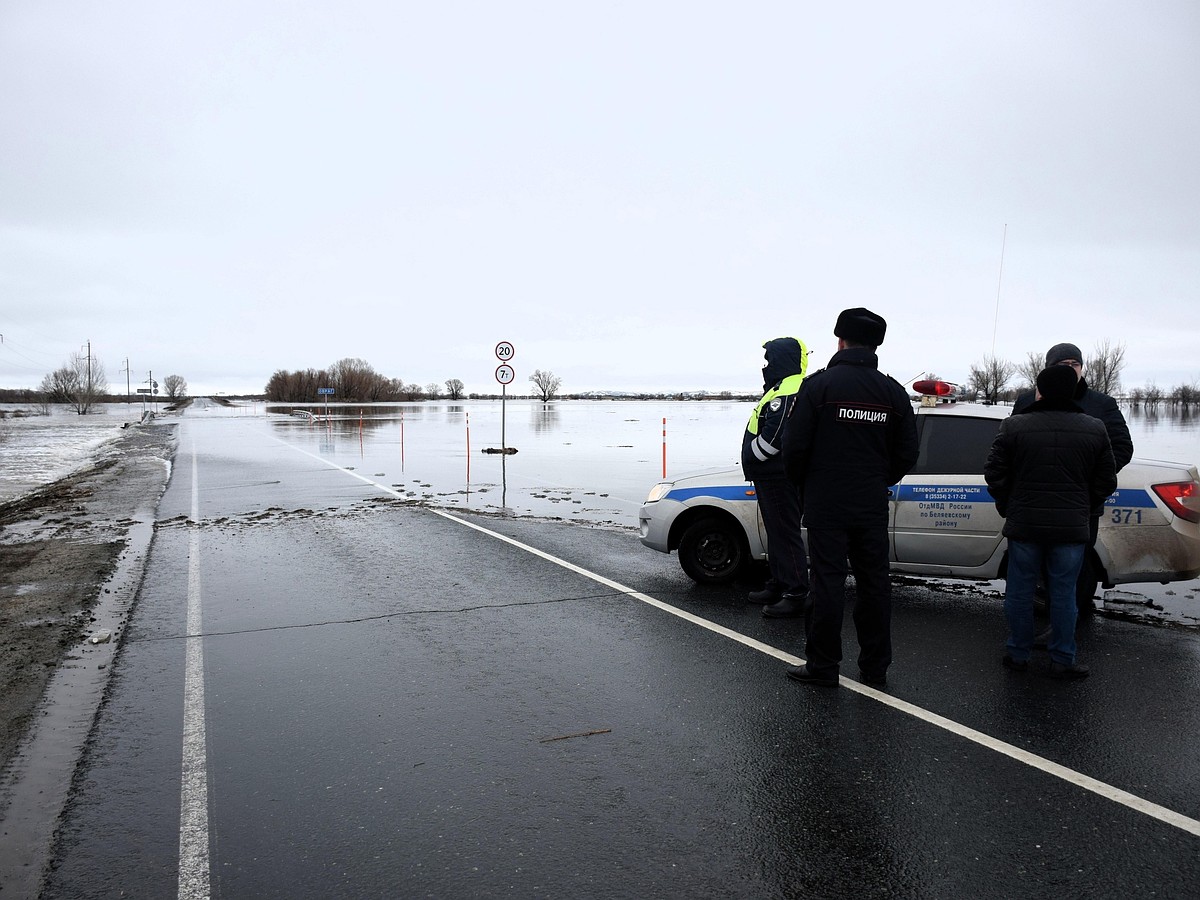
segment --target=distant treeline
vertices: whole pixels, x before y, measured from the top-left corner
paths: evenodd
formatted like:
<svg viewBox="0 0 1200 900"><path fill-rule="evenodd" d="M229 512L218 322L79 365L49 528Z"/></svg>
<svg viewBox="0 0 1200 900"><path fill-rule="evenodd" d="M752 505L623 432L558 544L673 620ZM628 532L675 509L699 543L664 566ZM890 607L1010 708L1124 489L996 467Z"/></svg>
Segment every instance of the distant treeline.
<svg viewBox="0 0 1200 900"><path fill-rule="evenodd" d="M45 395L41 392L31 389L26 388L24 389L0 389L0 403L15 404L27 403L32 404L37 404L44 401Z"/></svg>
<svg viewBox="0 0 1200 900"><path fill-rule="evenodd" d="M344 360L327 369L307 369L294 371L278 370L270 377L265 388L266 400L277 402L305 402L317 399L321 390L329 389L333 391L332 397L340 401L373 402L393 401L409 399L402 380L385 376L377 372L368 364L360 360Z"/></svg>
<svg viewBox="0 0 1200 900"><path fill-rule="evenodd" d="M456 401L464 396L462 381L450 378L442 385L435 383L425 385L407 384L401 379L383 375L362 359L346 358L325 369L309 369L294 371L278 370L269 379L265 389L265 400L272 402L307 403L325 397L338 402L407 402L445 397Z"/></svg>

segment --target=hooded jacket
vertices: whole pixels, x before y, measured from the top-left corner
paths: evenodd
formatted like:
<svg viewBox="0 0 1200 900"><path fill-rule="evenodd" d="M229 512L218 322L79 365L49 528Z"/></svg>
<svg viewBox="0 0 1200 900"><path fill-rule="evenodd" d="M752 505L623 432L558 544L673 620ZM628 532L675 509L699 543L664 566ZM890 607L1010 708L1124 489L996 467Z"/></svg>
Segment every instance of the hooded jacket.
<svg viewBox="0 0 1200 900"><path fill-rule="evenodd" d="M783 427L790 414L807 369L807 351L802 341L791 336L767 341L764 345L766 363L763 369L764 394L753 410L743 436L741 455L741 461L744 477L751 481L771 475L783 475L783 464L781 455Z"/></svg>
<svg viewBox="0 0 1200 900"><path fill-rule="evenodd" d="M1108 496L1116 487L1116 464L1104 424L1070 400L1057 401L1042 399L1002 421L984 469L985 480L1000 515L1006 518L1003 534L1012 540L1043 544L1086 543L1090 542L1090 521L1099 515Z"/></svg>
<svg viewBox="0 0 1200 900"><path fill-rule="evenodd" d="M1117 472L1126 466L1133 456L1134 446L1127 424L1115 400L1108 395L1090 388L1085 379L1080 378L1074 392L1074 401L1086 414L1100 420L1104 424L1109 438ZM1031 391L1018 396L1014 404L1013 415L1026 411L1034 404L1036 397L1035 392Z"/></svg>

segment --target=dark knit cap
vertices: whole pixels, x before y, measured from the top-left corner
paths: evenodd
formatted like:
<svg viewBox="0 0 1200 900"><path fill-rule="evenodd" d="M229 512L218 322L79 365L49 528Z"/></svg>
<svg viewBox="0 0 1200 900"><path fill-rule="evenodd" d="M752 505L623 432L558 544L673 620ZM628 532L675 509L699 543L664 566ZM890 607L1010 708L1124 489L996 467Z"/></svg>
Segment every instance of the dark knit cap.
<svg viewBox="0 0 1200 900"><path fill-rule="evenodd" d="M1072 399L1078 382L1077 375L1072 367L1060 365L1050 365L1038 374L1036 381L1038 391L1043 399L1054 401L1067 401Z"/></svg>
<svg viewBox="0 0 1200 900"><path fill-rule="evenodd" d="M839 315L834 330L835 336L851 342L877 347L883 343L886 330L886 320L867 309L862 307L843 310Z"/></svg>
<svg viewBox="0 0 1200 900"><path fill-rule="evenodd" d="M1050 348L1046 355L1046 366L1053 366L1067 359L1072 359L1083 363L1083 357L1078 347L1071 343L1059 343Z"/></svg>

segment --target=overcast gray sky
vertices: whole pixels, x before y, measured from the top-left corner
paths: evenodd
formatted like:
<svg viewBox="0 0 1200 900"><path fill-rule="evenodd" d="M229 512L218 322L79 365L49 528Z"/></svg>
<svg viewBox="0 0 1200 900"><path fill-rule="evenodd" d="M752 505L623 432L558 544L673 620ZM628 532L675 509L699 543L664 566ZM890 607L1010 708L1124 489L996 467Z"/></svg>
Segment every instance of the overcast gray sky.
<svg viewBox="0 0 1200 900"><path fill-rule="evenodd" d="M928 370L956 380L991 351L1015 362L1058 341L1125 343L1125 386L1200 381L1200 4L1193 2L1012 2L504 2L226 2L1 0L0 38L0 387L31 387L90 341L116 389L153 373L184 375L193 393L261 391L273 371L323 367L359 356L383 374L422 384L459 377L470 391L496 391L494 344L513 342L518 388L536 367L558 373L565 389L757 389L762 341L788 333L806 340L820 366L834 350L833 323L840 308L867 305L890 322L880 366L902 382Z"/></svg>

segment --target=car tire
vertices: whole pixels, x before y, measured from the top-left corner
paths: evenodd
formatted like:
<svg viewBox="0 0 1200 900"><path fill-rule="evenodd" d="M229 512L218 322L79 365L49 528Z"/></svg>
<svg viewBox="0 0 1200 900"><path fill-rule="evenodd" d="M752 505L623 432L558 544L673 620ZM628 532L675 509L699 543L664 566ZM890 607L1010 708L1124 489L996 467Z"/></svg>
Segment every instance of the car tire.
<svg viewBox="0 0 1200 900"><path fill-rule="evenodd" d="M746 564L749 556L749 549L745 538L736 522L714 516L706 516L688 526L681 537L678 549L679 561L685 573L699 584L719 584L731 581L738 575Z"/></svg>

